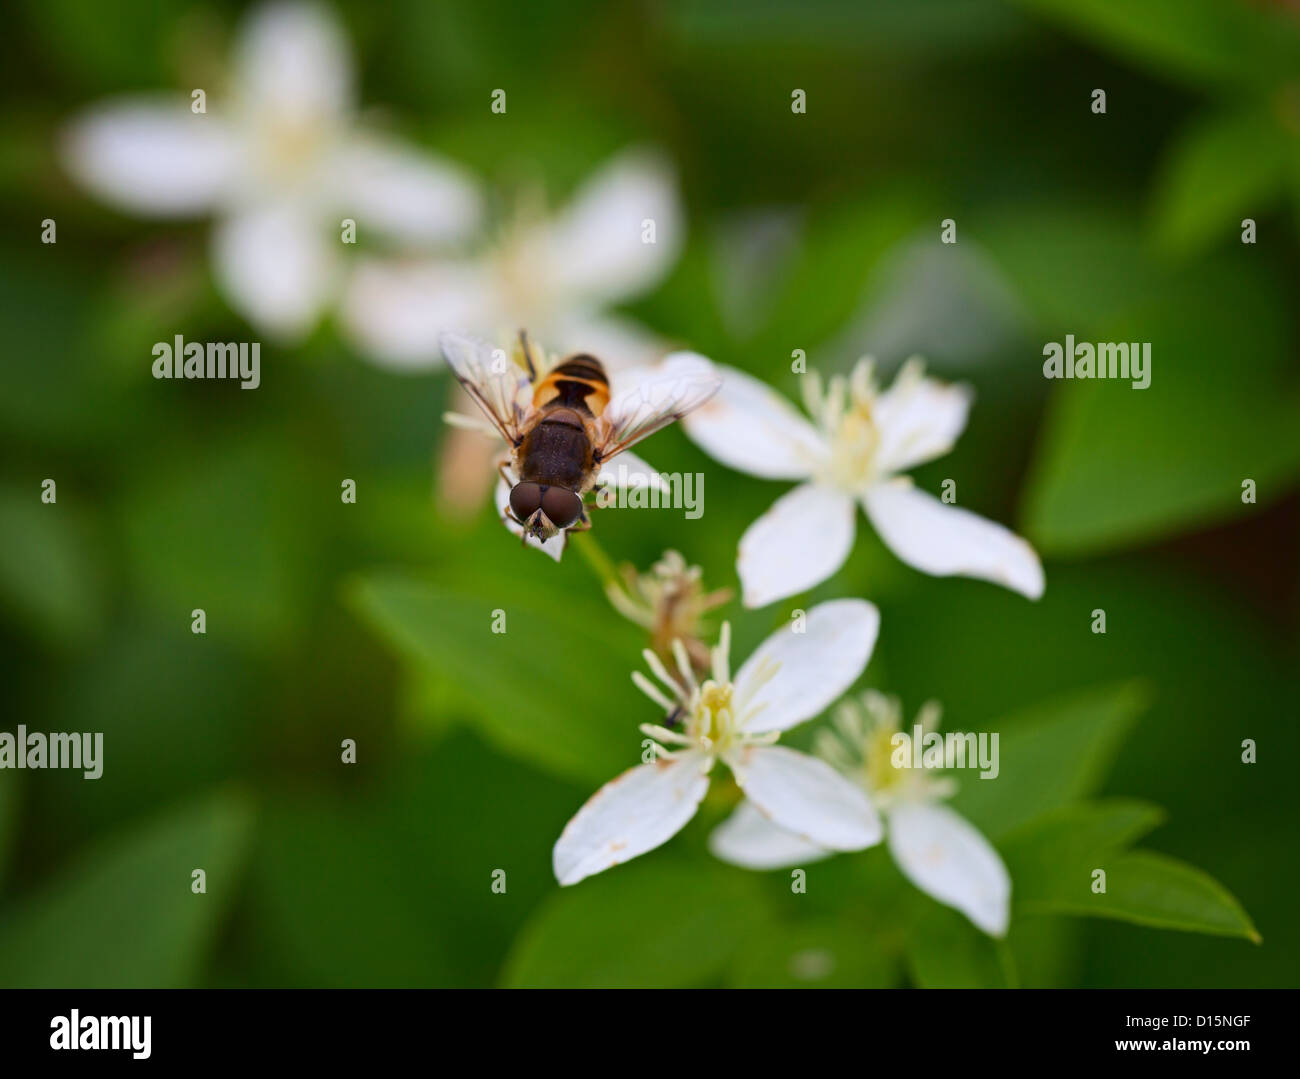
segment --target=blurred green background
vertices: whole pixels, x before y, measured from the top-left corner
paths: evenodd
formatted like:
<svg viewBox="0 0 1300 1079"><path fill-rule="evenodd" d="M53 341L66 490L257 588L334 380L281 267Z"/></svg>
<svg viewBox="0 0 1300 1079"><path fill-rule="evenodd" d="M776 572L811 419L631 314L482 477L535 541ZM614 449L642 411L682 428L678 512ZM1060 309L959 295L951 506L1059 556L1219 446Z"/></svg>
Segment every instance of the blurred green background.
<svg viewBox="0 0 1300 1079"><path fill-rule="evenodd" d="M860 594L881 606L883 635L864 683L901 695L908 711L937 697L949 729L1040 730L1041 805L1122 797L1165 809L1144 847L1196 865L1237 896L1263 944L1019 907L1003 949L904 883L881 848L825 863L795 897L786 874L748 874L712 861L703 840L727 809L727 787L664 849L561 893L550 874L551 843L594 786L637 760L648 707L628 680L644 641L609 608L580 557L555 564L510 540L487 507L467 520L441 510L435 495L450 379L377 370L327 322L299 347L262 346L262 387L152 380L150 348L158 340L258 340L211 284L207 222L161 223L114 214L70 182L53 152L59 127L83 106L117 93L201 84L192 72L226 56L242 6L157 0L112 8L73 0L29 0L10 9L2 110L4 388L0 396L0 576L6 728L105 732L105 775L0 771L0 985L978 985L1299 985L1296 686L1300 614L1300 389L1296 360L1300 190L1300 13L1282 2L1091 0L688 3L476 2L338 5L357 60L363 102L386 107L406 137L466 166L504 198L520 172L537 172L557 201L625 145L660 146L679 167L688 243L665 283L624 310L651 330L796 393L791 350L830 372L871 351L888 371L912 352L978 391L969 429L953 453L916 473L931 490L953 477L963 505L1017 528L1044 556L1048 591L1036 605L979 581L928 578L901 565L864 526L848 565L806 601ZM672 546L703 567L710 587L733 586L737 538L784 487L725 471L672 429L647 444L657 468L707 472L705 514L606 512L596 522L604 550L643 569ZM1080 339L1153 341L1152 388L1043 380L1041 346L1069 332ZM742 656L784 615L727 608ZM989 806L964 808L1017 867ZM511 612L507 636L489 634L492 609ZM958 244L939 244L941 219L957 220ZM488 110L496 86L509 88L508 114ZM58 221L58 244L39 243L42 219ZM1241 218L1257 220L1258 243L1240 243ZM207 610L207 635L189 632L194 607ZM339 762L343 738L358 741L357 764ZM58 480L57 505L39 501L44 478ZM342 478L357 480L357 504L339 501ZM1258 763L1240 763L1242 739L1257 740ZM207 894L190 893L192 868L206 869ZM792 89L807 91L807 114L790 112ZM1107 634L1090 632L1094 608L1107 611Z"/></svg>

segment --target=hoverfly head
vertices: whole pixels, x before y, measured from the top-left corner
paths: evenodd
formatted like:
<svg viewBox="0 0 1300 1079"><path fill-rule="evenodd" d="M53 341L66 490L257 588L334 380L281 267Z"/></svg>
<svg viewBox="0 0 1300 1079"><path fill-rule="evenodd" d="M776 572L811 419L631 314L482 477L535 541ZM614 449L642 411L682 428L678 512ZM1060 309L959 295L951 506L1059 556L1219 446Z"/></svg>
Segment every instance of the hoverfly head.
<svg viewBox="0 0 1300 1079"><path fill-rule="evenodd" d="M582 515L582 500L575 492L563 487L523 481L513 487L510 494L510 507L516 518L523 526L526 534L531 535L543 542L576 523Z"/></svg>

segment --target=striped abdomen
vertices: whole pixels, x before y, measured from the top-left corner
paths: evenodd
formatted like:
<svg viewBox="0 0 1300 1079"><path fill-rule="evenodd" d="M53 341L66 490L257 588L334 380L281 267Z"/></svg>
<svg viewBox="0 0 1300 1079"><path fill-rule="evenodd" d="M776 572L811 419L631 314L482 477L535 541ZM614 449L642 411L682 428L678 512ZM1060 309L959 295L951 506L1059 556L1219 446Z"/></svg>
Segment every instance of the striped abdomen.
<svg viewBox="0 0 1300 1079"><path fill-rule="evenodd" d="M563 361L549 372L535 389L533 403L539 410L562 407L585 411L593 417L599 417L608 403L610 397L608 380L601 362L590 355L578 354Z"/></svg>

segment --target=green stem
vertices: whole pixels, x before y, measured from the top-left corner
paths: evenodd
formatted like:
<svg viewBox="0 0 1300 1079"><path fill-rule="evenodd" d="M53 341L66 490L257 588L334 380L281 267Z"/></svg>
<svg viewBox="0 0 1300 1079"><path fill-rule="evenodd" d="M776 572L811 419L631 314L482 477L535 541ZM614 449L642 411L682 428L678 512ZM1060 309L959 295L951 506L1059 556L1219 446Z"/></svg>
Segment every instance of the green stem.
<svg viewBox="0 0 1300 1079"><path fill-rule="evenodd" d="M619 582L617 571L613 562L589 531L570 537L570 542L582 556L585 562L592 568L601 584L604 588L617 587Z"/></svg>

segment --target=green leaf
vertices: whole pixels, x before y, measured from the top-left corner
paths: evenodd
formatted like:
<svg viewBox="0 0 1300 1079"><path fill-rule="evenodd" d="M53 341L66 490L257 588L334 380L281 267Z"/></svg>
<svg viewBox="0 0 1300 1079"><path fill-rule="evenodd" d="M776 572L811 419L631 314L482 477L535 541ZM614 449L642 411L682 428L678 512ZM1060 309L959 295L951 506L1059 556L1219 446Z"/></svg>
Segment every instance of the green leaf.
<svg viewBox="0 0 1300 1079"><path fill-rule="evenodd" d="M6 539L0 547L0 603L7 613L48 640L62 644L80 643L93 633L103 619L103 589L76 511L67 504L77 496L65 486L60 491L63 501L43 504L39 485L33 480L29 492L10 487L0 488L0 532Z"/></svg>
<svg viewBox="0 0 1300 1079"><path fill-rule="evenodd" d="M1026 867L1029 859L1047 856L1059 863L1081 855L1085 856L1126 848L1160 825L1166 816L1160 807L1134 799L1110 799L1102 801L1065 806L1038 816L1008 835L1001 844L1003 856L1010 866L1013 859L1026 858Z"/></svg>
<svg viewBox="0 0 1300 1079"><path fill-rule="evenodd" d="M1063 881L1088 880L1091 871L1104 857L1126 849L1160 824L1164 816L1160 808L1137 800L1116 800L1067 806L1044 814L1017 829L999 845L1013 883L1013 900L1017 910L1034 911L1036 904L1059 893Z"/></svg>
<svg viewBox="0 0 1300 1079"><path fill-rule="evenodd" d="M899 972L885 940L880 934L867 931L847 918L820 919L808 922L763 925L739 950L729 976L729 985L740 988L890 988L899 984Z"/></svg>
<svg viewBox="0 0 1300 1079"><path fill-rule="evenodd" d="M1162 247L1174 254L1190 254L1229 234L1238 235L1242 218L1260 219L1278 199L1284 189L1293 138L1283 131L1271 109L1258 106L1235 109L1199 119L1176 143L1165 164L1154 207L1157 237Z"/></svg>
<svg viewBox="0 0 1300 1079"><path fill-rule="evenodd" d="M640 738L636 724L659 718L632 685L629 675L640 663L637 635L610 612L576 597L549 601L512 583L465 592L393 574L362 579L349 594L358 611L409 659L452 686L465 716L482 734L506 752L566 777L600 784L639 762ZM505 612L505 633L492 632L495 610ZM545 571L553 568L542 555L530 551Z"/></svg>
<svg viewBox="0 0 1300 1079"><path fill-rule="evenodd" d="M1015 988L1018 980L1011 954L1004 941L994 940L976 928L961 914L926 897L924 912L910 928L905 951L908 968L915 984L922 988Z"/></svg>
<svg viewBox="0 0 1300 1079"><path fill-rule="evenodd" d="M1101 858L1096 868L1106 872L1106 893L1094 894L1091 870L1081 872L1077 878L1058 877L1052 894L1040 894L1025 902L1025 910L1054 912L1116 919L1153 927L1244 938L1260 944L1261 937L1236 898L1207 874L1172 857L1148 851L1137 851Z"/></svg>
<svg viewBox="0 0 1300 1079"><path fill-rule="evenodd" d="M223 914L235 893L252 818L251 806L239 795L221 794L173 811L129 832L114 837L75 861L57 880L8 911L0 931L0 984L12 987L167 988L193 984ZM206 873L206 894L191 892L192 871L198 867Z"/></svg>
<svg viewBox="0 0 1300 1079"><path fill-rule="evenodd" d="M1037 705L987 725L990 731L999 734L999 773L996 778L980 779L974 773L964 777L952 805L986 834L996 839L1046 810L1060 807L1098 787L1135 719L1146 707L1149 694L1141 682L1127 681L1074 692Z"/></svg>
<svg viewBox="0 0 1300 1079"><path fill-rule="evenodd" d="M759 878L713 865L687 865L652 856L649 861L618 867L553 896L521 933L505 968L504 985L515 987L694 987L715 980L765 918Z"/></svg>
<svg viewBox="0 0 1300 1079"><path fill-rule="evenodd" d="M1028 481L1024 512L1026 536L1046 555L1082 556L1158 539L1258 509L1242 501L1244 479L1254 480L1258 505L1281 498L1300 476L1300 438L1295 437L1300 395L1287 369L1288 335L1283 316L1284 300L1277 284L1246 249L1191 267L1176 276L1161 275L1126 309L1103 321L1059 324L1045 331L1046 339L1065 344L1064 333L1073 333L1077 341L1150 343L1150 383L1144 390L1118 379L1057 380L1040 447Z"/></svg>
<svg viewBox="0 0 1300 1079"><path fill-rule="evenodd" d="M1241 84L1271 84L1296 72L1296 49L1300 47L1295 23L1282 12L1232 0L1020 0L1021 6L1061 21L1119 54L1188 79Z"/></svg>

